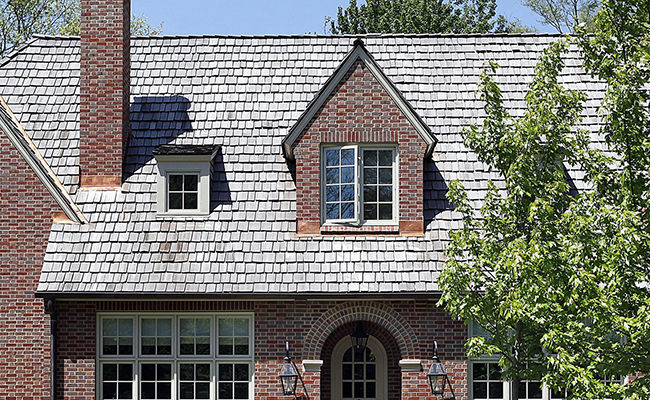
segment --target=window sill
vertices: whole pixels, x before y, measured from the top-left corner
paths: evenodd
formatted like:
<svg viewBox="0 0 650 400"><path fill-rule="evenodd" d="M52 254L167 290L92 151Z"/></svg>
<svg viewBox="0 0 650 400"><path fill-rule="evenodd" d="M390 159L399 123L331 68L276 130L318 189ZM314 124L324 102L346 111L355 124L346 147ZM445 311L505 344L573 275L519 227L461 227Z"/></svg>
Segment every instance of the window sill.
<svg viewBox="0 0 650 400"><path fill-rule="evenodd" d="M210 216L210 213L195 212L191 213L169 212L162 213L158 212L157 214L156 212L156 218L188 218L205 219Z"/></svg>
<svg viewBox="0 0 650 400"><path fill-rule="evenodd" d="M401 236L424 237L424 224L420 221L401 221L398 223L383 225L375 225L365 224L360 226L356 226L336 224L321 224L315 221L299 221L296 236L300 237L315 236L334 236L338 235L359 236Z"/></svg>
<svg viewBox="0 0 650 400"><path fill-rule="evenodd" d="M343 224L325 224L320 227L321 233L367 233L371 234L375 233L384 234L399 234L399 227L397 224L377 225L372 225L366 224L358 226L349 225Z"/></svg>

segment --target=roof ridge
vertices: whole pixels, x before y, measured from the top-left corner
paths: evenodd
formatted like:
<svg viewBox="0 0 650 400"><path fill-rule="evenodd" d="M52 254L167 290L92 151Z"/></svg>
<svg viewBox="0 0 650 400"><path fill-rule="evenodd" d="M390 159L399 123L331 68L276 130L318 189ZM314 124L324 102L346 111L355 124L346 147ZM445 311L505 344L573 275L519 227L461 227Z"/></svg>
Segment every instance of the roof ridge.
<svg viewBox="0 0 650 400"><path fill-rule="evenodd" d="M55 39L59 40L64 39L80 39L80 35L56 35L38 34L34 34L33 36L34 38L43 39Z"/></svg>
<svg viewBox="0 0 650 400"><path fill-rule="evenodd" d="M132 35L131 38L141 40L197 38L221 38L244 39L265 38L269 39L276 38L389 38L393 37L398 38L406 37L415 38L454 37L460 38L465 37L561 37L565 35L558 33L521 32L523 33L488 33L484 34L478 33L424 33L420 34L402 33L378 33L356 34L344 34L340 35L326 34L205 34L151 35ZM63 39L72 40L79 40L81 36L67 35L51 35L35 34L29 44L36 39L53 40L59 40Z"/></svg>
<svg viewBox="0 0 650 400"><path fill-rule="evenodd" d="M352 34L332 35L334 34L201 34L179 35L152 35L148 36L136 35L131 36L132 38L141 39L187 38L231 38L235 39L260 38L379 38L402 37L429 38L427 37L560 37L565 36L559 33L549 33L524 32L520 33L489 33L485 34L475 33L426 33L422 34L392 33L388 34L382 33Z"/></svg>

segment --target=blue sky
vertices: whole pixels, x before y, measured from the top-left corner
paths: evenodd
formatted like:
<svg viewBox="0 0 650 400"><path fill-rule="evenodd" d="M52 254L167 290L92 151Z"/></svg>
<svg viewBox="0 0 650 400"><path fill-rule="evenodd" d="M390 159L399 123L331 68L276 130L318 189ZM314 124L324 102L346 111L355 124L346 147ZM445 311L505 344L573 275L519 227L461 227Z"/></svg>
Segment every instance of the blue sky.
<svg viewBox="0 0 650 400"><path fill-rule="evenodd" d="M132 12L137 15L144 14L151 25L156 26L163 22L163 34L170 35L215 34L286 34L323 33L325 15L335 16L339 6L347 6L350 0L132 0ZM511 18L518 18L525 24L537 27L540 32L555 32L552 28L537 23L534 15L517 0L497 0L499 13Z"/></svg>

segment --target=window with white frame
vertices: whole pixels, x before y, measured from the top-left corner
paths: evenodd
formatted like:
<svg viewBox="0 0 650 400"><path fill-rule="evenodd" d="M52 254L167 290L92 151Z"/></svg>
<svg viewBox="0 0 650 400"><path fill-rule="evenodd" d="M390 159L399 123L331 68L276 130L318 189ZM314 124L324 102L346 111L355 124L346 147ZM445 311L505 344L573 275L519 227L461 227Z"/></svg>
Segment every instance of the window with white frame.
<svg viewBox="0 0 650 400"><path fill-rule="evenodd" d="M210 200L212 165L219 148L215 146L196 146L162 145L157 147L154 153L157 163L158 174L157 179L157 214L162 215L205 215L210 213Z"/></svg>
<svg viewBox="0 0 650 400"><path fill-rule="evenodd" d="M370 145L346 145L344 146L328 146L323 148L322 193L323 221L327 223L360 224L391 224L396 223L398 210L397 153L397 147Z"/></svg>
<svg viewBox="0 0 650 400"><path fill-rule="evenodd" d="M199 192L198 187L199 177L199 173L168 173L167 178L168 185L167 188L167 203L169 211L176 210L198 210L198 202Z"/></svg>
<svg viewBox="0 0 650 400"><path fill-rule="evenodd" d="M501 370L498 356L484 356L469 359L469 388L471 400L512 400L513 398L511 391L511 382L507 381L502 378ZM551 390L545 386L539 381L530 380L526 380L519 383L519 400L560 400L565 398L564 393L557 391ZM483 327L471 320L469 327L469 334L473 337L482 337L488 339L491 335Z"/></svg>
<svg viewBox="0 0 650 400"><path fill-rule="evenodd" d="M253 319L251 314L143 314L137 315L115 314L101 314L98 321L98 399L121 399L138 400L142 399L179 400L207 399L211 400L232 399L253 399L253 340L252 329Z"/></svg>

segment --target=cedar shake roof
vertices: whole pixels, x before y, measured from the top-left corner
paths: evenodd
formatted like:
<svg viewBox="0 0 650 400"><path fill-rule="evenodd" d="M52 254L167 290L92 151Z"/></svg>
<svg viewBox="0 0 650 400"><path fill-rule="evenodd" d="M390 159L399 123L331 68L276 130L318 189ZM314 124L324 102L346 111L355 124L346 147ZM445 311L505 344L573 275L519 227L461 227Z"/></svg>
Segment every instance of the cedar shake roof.
<svg viewBox="0 0 650 400"><path fill-rule="evenodd" d="M489 179L500 180L464 146L460 131L470 123L480 123L484 112L477 94L478 77L489 59L501 65L498 74L506 105L514 116L524 114L525 94L541 50L558 35L370 35L362 37L368 52L438 141L432 156L424 160L424 236L296 236L296 190L291 163L283 157L282 141L353 47L356 36L226 36L133 38L132 43L131 117L133 138L126 154L125 181L121 191L77 190L79 173L79 39L41 36L0 63L0 93L90 223L79 225L53 224L38 291L39 296L81 297L198 296L205 298L305 296L436 296L439 292L436 280L444 264L443 249L450 230L459 227L460 219L445 198L448 182L460 179L478 208ZM211 214L199 217L160 216L156 214L156 162L152 152L161 145L221 146L213 162ZM582 127L591 131L597 146L603 147L596 134L600 120L596 112L605 88L581 70L579 55L573 47L560 79L568 88L584 90L588 94ZM571 166L566 166L576 188L583 189L582 173Z"/></svg>

